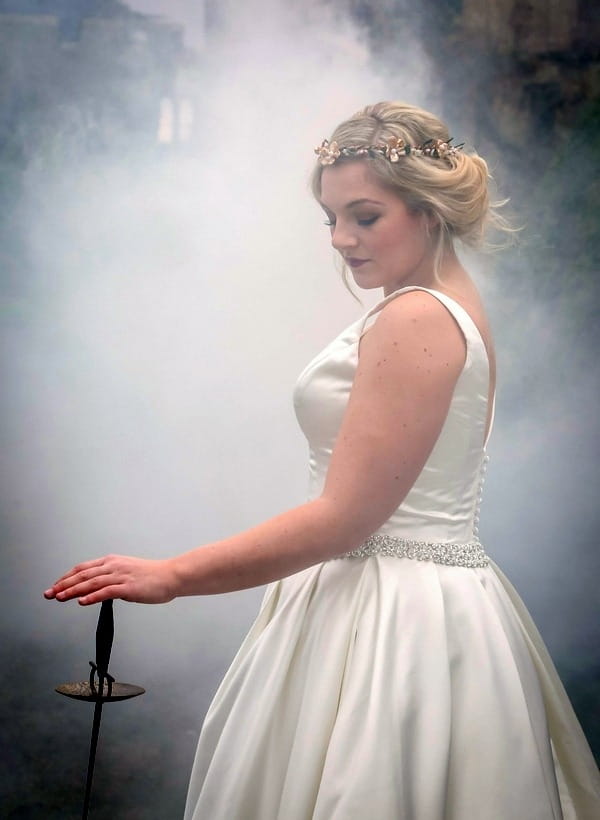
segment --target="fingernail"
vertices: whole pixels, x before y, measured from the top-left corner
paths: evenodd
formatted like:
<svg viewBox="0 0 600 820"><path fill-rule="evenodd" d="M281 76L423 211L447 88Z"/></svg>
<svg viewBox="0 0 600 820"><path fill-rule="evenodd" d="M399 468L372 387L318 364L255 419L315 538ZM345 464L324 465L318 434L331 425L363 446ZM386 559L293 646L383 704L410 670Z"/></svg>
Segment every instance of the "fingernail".
<svg viewBox="0 0 600 820"><path fill-rule="evenodd" d="M52 594L52 588L48 588L50 589L45 590L43 594L46 597L50 597Z"/></svg>

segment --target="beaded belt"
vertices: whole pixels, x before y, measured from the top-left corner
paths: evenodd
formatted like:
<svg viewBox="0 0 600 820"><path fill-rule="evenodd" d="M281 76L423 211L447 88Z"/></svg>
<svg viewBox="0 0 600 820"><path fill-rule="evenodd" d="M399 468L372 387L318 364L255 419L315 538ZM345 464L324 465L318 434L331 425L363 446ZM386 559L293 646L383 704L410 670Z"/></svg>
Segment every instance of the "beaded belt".
<svg viewBox="0 0 600 820"><path fill-rule="evenodd" d="M364 558L376 555L430 561L440 564L467 567L486 567L489 563L489 558L486 554L482 545L477 539L464 543L429 542L402 538L386 534L375 533L367 538L361 546L349 552L342 554L337 558Z"/></svg>

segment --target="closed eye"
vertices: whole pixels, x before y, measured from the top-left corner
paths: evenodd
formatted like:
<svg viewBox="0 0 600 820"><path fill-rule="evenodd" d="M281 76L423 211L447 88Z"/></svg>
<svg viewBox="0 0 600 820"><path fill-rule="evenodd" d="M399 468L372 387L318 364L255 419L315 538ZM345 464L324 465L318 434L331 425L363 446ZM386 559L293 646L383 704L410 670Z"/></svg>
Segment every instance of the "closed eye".
<svg viewBox="0 0 600 820"><path fill-rule="evenodd" d="M380 218L378 214L371 217L359 218L358 217L356 221L359 226L363 227L367 227L373 224ZM335 226L336 222L334 219L329 219L324 222L325 226L331 227Z"/></svg>

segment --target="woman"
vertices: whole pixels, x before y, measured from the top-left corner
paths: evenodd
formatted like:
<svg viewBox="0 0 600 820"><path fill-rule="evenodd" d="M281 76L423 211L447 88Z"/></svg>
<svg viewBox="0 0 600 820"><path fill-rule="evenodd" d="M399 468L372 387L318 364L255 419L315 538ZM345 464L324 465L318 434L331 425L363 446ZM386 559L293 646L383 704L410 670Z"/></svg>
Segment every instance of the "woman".
<svg viewBox="0 0 600 820"><path fill-rule="evenodd" d="M310 444L310 501L239 535L160 562L113 555L78 565L46 591L46 597L92 604L109 597L149 603L166 602L179 595L221 593L269 583L261 611L214 699L202 730L184 816L217 820L396 820L538 820L600 817L599 781L593 759L543 644L514 590L490 561L477 537L479 499L493 414L495 382L494 351L487 318L475 286L454 252L454 239L476 245L489 221L499 220L489 202L485 161L453 147L445 126L431 114L409 105L383 102L365 109L343 124L320 147L312 186L330 227L332 242L361 288L383 288L383 300L333 341L300 375L295 394L296 413Z"/></svg>

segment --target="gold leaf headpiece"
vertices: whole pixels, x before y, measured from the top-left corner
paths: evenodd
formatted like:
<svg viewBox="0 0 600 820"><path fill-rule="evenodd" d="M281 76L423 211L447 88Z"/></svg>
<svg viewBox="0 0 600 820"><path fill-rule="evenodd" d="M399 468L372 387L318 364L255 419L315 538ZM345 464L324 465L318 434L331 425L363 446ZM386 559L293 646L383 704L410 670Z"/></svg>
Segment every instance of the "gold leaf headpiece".
<svg viewBox="0 0 600 820"><path fill-rule="evenodd" d="M337 142L325 140L315 150L319 163L323 166L333 165L338 159L347 159L382 156L392 163L397 163L403 156L422 156L437 159L446 159L456 155L462 148L462 144L457 146L451 145L452 138L446 141L439 139L431 139L418 146L413 146L402 139L394 136L389 138L384 144L349 147L339 146Z"/></svg>

